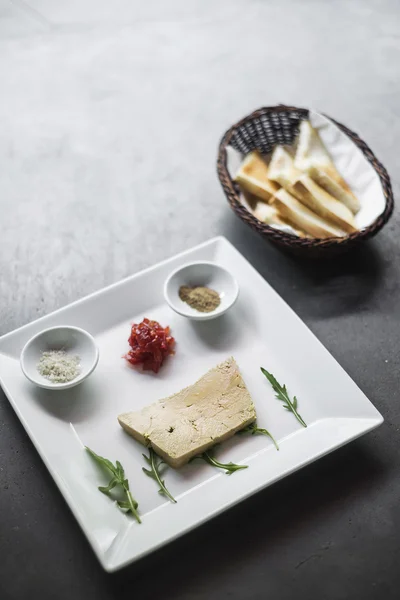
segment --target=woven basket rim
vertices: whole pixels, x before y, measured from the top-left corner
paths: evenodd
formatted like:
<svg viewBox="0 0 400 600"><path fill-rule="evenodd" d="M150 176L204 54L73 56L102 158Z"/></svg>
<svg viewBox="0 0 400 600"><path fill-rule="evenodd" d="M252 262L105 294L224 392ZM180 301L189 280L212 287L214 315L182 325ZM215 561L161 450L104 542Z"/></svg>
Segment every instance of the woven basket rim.
<svg viewBox="0 0 400 600"><path fill-rule="evenodd" d="M309 113L309 109L280 104L278 105L259 108L241 119L227 130L220 141L217 162L217 170L219 179L231 207L237 215L254 229L275 243L283 246L301 249L320 249L350 246L356 242L368 239L377 233L387 222L393 213L394 201L390 178L385 168L365 142L355 132L326 114L322 115L329 119L355 143L375 170L380 180L385 199L385 207L383 212L366 228L343 237L323 238L301 238L295 235L274 228L258 220L240 201L227 167L227 154L226 149L237 129L242 126L265 114L280 112L295 112L307 117Z"/></svg>

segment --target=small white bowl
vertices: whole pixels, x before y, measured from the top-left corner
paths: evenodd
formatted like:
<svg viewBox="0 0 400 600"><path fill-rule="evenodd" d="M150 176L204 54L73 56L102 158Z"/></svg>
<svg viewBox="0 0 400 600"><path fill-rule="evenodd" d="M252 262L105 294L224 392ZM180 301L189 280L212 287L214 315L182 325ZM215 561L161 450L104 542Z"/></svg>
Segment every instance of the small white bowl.
<svg viewBox="0 0 400 600"><path fill-rule="evenodd" d="M193 262L177 269L169 275L165 283L164 288L164 295L167 302L174 311L183 316L195 320L209 320L220 316L233 306L238 297L239 289L238 283L231 273L217 264L210 262ZM193 308L188 304L180 299L179 294L179 290L182 285L186 285L191 287L198 286L208 287L216 291L220 296L221 301L219 306L212 312L201 312Z"/></svg>
<svg viewBox="0 0 400 600"><path fill-rule="evenodd" d="M30 339L25 345L20 356L20 365L25 376L33 383L40 387L48 389L61 390L71 388L77 385L87 378L94 370L97 365L99 358L99 351L93 337L87 332L81 328L69 326L58 326L44 330ZM64 383L54 383L42 376L39 372L37 367L42 353L51 350L64 350L67 354L71 354L80 358L80 374L74 379Z"/></svg>

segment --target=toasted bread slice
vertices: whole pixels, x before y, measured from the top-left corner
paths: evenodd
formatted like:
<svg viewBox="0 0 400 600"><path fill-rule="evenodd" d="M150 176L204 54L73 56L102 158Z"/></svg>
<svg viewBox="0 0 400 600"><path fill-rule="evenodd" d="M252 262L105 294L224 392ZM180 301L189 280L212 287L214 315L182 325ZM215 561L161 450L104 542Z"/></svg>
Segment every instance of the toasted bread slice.
<svg viewBox="0 0 400 600"><path fill-rule="evenodd" d="M316 183L307 175L304 175L291 186L292 194L295 196L304 204L319 216L332 222L348 233L352 233L357 230L352 212L341 202L332 196Z"/></svg>
<svg viewBox="0 0 400 600"><path fill-rule="evenodd" d="M255 208L254 213L255 217L262 222L270 225L275 224L283 224L283 222L279 215L278 211L277 211L276 207L266 204L263 202L258 202Z"/></svg>
<svg viewBox="0 0 400 600"><path fill-rule="evenodd" d="M260 201L259 200L255 195L243 189L241 189L242 201L245 207L253 213ZM266 205L262 200L261 204Z"/></svg>
<svg viewBox="0 0 400 600"><path fill-rule="evenodd" d="M246 156L240 168L235 177L235 179L241 186L245 190L253 194L265 202L269 202L274 194L279 188L277 184L268 179L268 169L267 165L257 151L253 151Z"/></svg>
<svg viewBox="0 0 400 600"><path fill-rule="evenodd" d="M285 190L282 188L274 195L273 205L277 207L280 213L287 218L299 228L314 237L317 238L342 237L346 235L344 231L332 224L327 222L308 208Z"/></svg>
<svg viewBox="0 0 400 600"><path fill-rule="evenodd" d="M258 202L254 211L254 216L259 220L264 223L271 225L290 226L299 237L305 237L304 232L300 231L297 226L288 219L284 217L280 214L275 206L270 205L263 202Z"/></svg>
<svg viewBox="0 0 400 600"><path fill-rule="evenodd" d="M279 183L283 187L287 189L302 175L301 171L295 168L292 156L281 146L277 146L273 151L268 168L268 178Z"/></svg>
<svg viewBox="0 0 400 600"><path fill-rule="evenodd" d="M310 174L310 169L315 166L321 169L326 173L351 195L352 193L348 185L338 172L334 164L316 130L311 125L309 121L303 120L300 125L300 130L297 144L297 148L294 161L294 166L305 173Z"/></svg>
<svg viewBox="0 0 400 600"><path fill-rule="evenodd" d="M313 180L330 194L341 202L346 206L355 214L360 210L360 203L357 197L347 189L344 188L334 179L320 167L313 165L309 168L308 173Z"/></svg>

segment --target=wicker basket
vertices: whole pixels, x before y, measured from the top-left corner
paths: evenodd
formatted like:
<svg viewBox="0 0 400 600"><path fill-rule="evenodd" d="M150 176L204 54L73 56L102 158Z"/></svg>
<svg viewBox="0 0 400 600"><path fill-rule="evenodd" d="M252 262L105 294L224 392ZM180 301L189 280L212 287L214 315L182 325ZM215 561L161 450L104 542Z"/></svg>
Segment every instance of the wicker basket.
<svg viewBox="0 0 400 600"><path fill-rule="evenodd" d="M286 232L275 229L257 220L240 202L238 185L232 181L227 168L227 154L226 149L229 144L244 155L257 148L262 154L268 154L276 144L292 144L297 136L300 121L308 118L308 110L282 105L258 109L231 127L224 135L219 146L217 168L220 181L231 207L240 218L268 240L286 249L312 256L326 256L350 249L362 241L372 237L384 226L389 219L393 211L394 203L390 179L386 170L359 136L340 123L331 119L361 150L379 176L386 201L384 212L368 227L345 237L322 239L301 238Z"/></svg>

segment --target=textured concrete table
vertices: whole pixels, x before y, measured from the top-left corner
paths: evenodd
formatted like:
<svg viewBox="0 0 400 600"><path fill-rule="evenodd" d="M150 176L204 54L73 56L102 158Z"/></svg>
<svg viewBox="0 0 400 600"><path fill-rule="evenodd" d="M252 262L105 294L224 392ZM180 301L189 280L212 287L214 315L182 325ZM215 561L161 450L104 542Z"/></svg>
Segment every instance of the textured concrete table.
<svg viewBox="0 0 400 600"><path fill-rule="evenodd" d="M355 254L328 264L311 265L285 256L262 241L231 214L215 175L216 148L220 135L234 121L259 106L281 102L316 107L359 132L392 174L395 195L399 188L400 6L396 0L313 0L180 0L139 2L132 0L0 0L0 335L151 264L221 232L233 242L299 314L382 412L386 420L380 429L280 483L125 571L110 576L103 572L4 395L0 392L0 595L2 600L38 597L44 600L137 598L190 600L315 598L332 600L397 598L400 581L399 375L400 303L399 219L397 213L380 235Z"/></svg>

